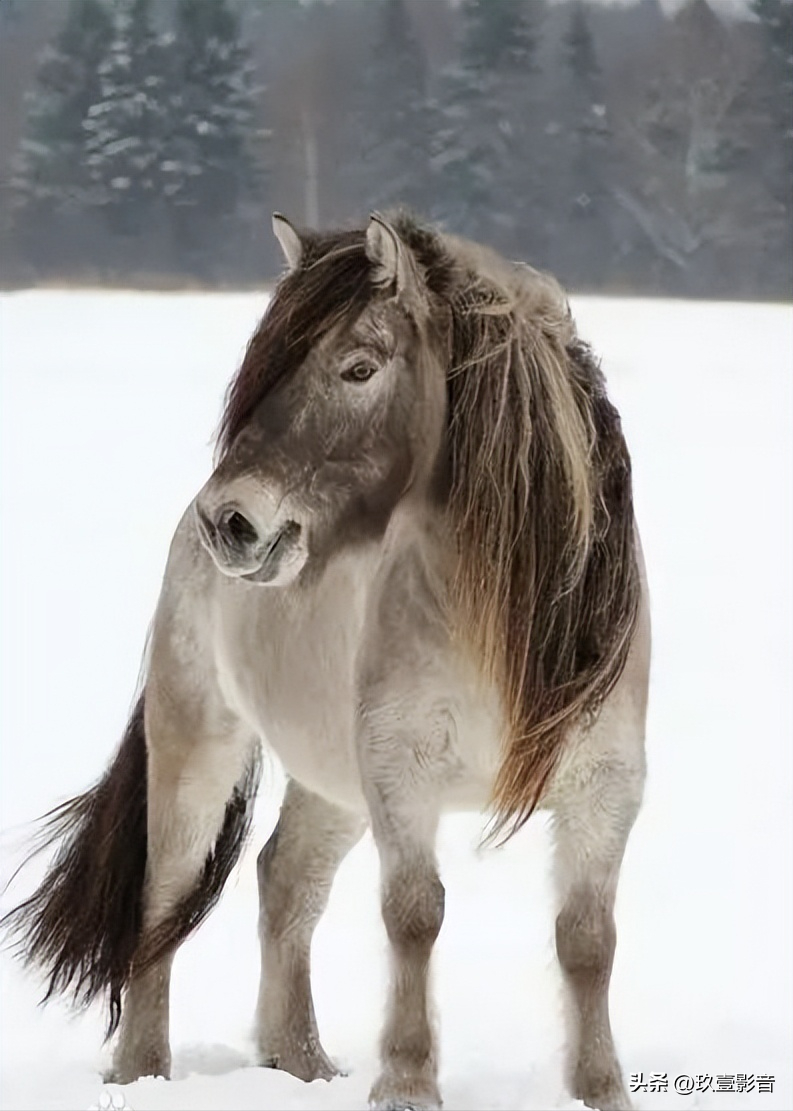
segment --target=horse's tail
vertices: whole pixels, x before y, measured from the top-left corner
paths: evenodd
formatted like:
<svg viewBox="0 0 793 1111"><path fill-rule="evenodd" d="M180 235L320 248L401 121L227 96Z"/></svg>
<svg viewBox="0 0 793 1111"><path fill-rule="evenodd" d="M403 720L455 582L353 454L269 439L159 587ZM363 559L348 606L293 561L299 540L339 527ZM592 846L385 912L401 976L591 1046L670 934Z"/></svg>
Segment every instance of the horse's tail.
<svg viewBox="0 0 793 1111"><path fill-rule="evenodd" d="M117 1027L120 1016L122 991L126 984L141 931L144 883L147 855L147 762L144 726L144 694L139 695L116 756L100 781L85 793L67 801L44 816L30 858L60 841L60 846L36 892L2 918L0 924L12 938L17 952L27 964L39 967L48 979L44 1002L56 994L69 993L80 1007L107 993L110 1003L108 1034Z"/></svg>
<svg viewBox="0 0 793 1111"><path fill-rule="evenodd" d="M144 721L145 690L137 700L115 758L101 780L91 790L59 806L44 817L30 857L60 842L60 846L37 891L0 920L0 927L8 931L23 962L43 970L48 984L43 1003L56 994L70 994L76 1006L85 1007L101 995L109 998L108 1037L120 1021L122 996L134 968L137 975L174 950L200 923L216 903L248 837L261 768L259 749L253 749L244 774L227 801L224 820L196 885L154 929L142 935L144 885L147 860L147 752Z"/></svg>

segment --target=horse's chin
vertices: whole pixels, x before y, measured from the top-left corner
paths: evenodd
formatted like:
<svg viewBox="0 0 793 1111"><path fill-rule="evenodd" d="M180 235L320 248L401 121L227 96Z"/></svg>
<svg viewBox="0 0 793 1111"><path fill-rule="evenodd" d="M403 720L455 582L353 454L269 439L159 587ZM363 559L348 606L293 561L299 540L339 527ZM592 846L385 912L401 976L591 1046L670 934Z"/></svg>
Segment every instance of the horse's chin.
<svg viewBox="0 0 793 1111"><path fill-rule="evenodd" d="M242 581L270 587L285 587L296 581L306 563L306 557L286 561L276 568L264 566L252 572L239 576Z"/></svg>

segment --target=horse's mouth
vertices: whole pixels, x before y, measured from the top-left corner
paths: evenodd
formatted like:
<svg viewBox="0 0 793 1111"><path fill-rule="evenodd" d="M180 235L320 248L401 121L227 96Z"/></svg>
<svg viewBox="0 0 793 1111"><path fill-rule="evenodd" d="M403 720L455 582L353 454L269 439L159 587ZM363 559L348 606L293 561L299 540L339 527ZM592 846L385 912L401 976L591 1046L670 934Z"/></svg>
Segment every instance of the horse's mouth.
<svg viewBox="0 0 793 1111"><path fill-rule="evenodd" d="M287 576L291 580L300 568L292 566L299 563L301 567L305 560L304 546L301 542L302 530L298 523L290 520L285 523L271 539L266 548L259 568L239 576L246 581L262 584L274 583L275 579L281 579Z"/></svg>

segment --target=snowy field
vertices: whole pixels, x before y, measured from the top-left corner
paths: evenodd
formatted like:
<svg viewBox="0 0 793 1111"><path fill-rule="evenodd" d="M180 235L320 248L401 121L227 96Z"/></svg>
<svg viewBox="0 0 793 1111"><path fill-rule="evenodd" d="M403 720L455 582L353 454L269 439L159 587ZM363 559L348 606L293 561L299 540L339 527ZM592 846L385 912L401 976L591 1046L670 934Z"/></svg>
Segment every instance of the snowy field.
<svg viewBox="0 0 793 1111"><path fill-rule="evenodd" d="M612 990L612 1018L626 1073L667 1073L670 1092L636 1094L640 1109L792 1108L791 791L793 775L791 566L793 315L788 307L583 299L574 303L581 331L598 348L624 422L635 464L636 501L650 576L655 630L646 803L628 848L617 909L619 938ZM2 688L0 692L2 880L10 878L28 820L94 781L112 752L124 726L172 529L210 470L210 439L224 388L264 303L260 296L53 292L9 294L0 298L2 543ZM363 1109L376 1068L376 1047L385 987L385 935L379 921L376 854L369 839L344 864L314 946L315 994L323 1041L350 1076L307 1086L285 1074L253 1068L250 1035L258 972L254 857L275 821L282 780L274 765L260 796L256 839L217 910L176 959L172 998L173 1082L145 1078L122 1091L132 1109ZM563 1092L559 978L553 953L547 828L539 817L502 851L478 852L479 817L446 818L440 847L448 913L436 951L435 978L441 1025L441 1084L447 1110L581 1108ZM73 1016L60 1003L37 1009L39 986L3 955L0 959L0 1099L3 1109L90 1108L102 1097L101 1015ZM718 1075L772 1074L773 1094L715 1092ZM685 1096L672 1092L675 1077L713 1075L712 1088ZM11 888L5 906L36 881L35 868Z"/></svg>

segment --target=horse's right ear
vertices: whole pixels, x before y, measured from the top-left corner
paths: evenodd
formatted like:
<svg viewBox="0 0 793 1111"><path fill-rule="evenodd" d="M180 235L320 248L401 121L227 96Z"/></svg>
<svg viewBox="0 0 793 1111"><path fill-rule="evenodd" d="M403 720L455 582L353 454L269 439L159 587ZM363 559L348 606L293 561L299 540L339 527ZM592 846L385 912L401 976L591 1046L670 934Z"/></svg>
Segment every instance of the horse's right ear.
<svg viewBox="0 0 793 1111"><path fill-rule="evenodd" d="M378 213L372 213L365 235L365 253L372 266L372 279L375 285L385 289L390 288L403 303L409 303L417 307L422 303L422 283L415 260L408 246L403 242L395 228Z"/></svg>
<svg viewBox="0 0 793 1111"><path fill-rule="evenodd" d="M299 268L303 254L303 244L298 232L286 217L277 212L272 215L273 232L281 247L289 272L293 272Z"/></svg>

